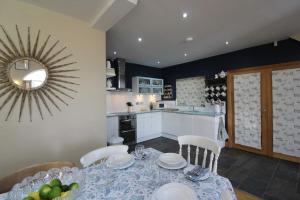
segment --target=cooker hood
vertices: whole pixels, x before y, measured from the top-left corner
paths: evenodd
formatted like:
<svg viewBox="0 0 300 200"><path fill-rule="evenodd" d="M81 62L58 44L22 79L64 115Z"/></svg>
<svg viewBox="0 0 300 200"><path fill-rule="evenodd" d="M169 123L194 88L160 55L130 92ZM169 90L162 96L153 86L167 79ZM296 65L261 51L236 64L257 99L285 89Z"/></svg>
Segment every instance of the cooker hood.
<svg viewBox="0 0 300 200"><path fill-rule="evenodd" d="M126 82L126 60L121 58L118 58L114 61L116 73L117 74L116 79L117 91L131 91L131 89L127 87Z"/></svg>

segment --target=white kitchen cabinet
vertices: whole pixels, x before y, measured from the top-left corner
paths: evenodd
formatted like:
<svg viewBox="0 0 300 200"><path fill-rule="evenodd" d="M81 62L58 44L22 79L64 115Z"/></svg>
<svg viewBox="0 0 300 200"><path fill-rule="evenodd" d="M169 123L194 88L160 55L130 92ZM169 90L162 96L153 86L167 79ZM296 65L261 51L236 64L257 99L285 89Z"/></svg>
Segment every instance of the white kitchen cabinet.
<svg viewBox="0 0 300 200"><path fill-rule="evenodd" d="M214 133L218 130L215 130L218 128L218 124L215 119L214 117L210 117L197 115L193 115L193 120L192 135L197 135L210 138L211 139L217 139L216 136L218 136Z"/></svg>
<svg viewBox="0 0 300 200"><path fill-rule="evenodd" d="M181 132L182 126L180 114L176 113L171 113L165 112L163 113L162 122L162 132L169 135L173 136L173 139L177 139L177 136L181 135Z"/></svg>
<svg viewBox="0 0 300 200"><path fill-rule="evenodd" d="M160 112L153 112L155 113L151 113L151 125L152 129L151 127L153 134L157 135L160 134L161 134L162 128L162 113Z"/></svg>
<svg viewBox="0 0 300 200"><path fill-rule="evenodd" d="M180 122L180 126L178 130L179 130L178 136L187 135L192 135L193 133L194 116L195 115L179 114L178 114Z"/></svg>
<svg viewBox="0 0 300 200"><path fill-rule="evenodd" d="M162 136L177 140L178 135L179 136L186 135L197 135L210 138L210 139L217 140L218 129L219 123L219 118L217 117L206 116L196 115L177 113L173 113L163 112L162 115ZM224 146L224 142L220 142L220 146Z"/></svg>
<svg viewBox="0 0 300 200"><path fill-rule="evenodd" d="M165 112L163 113L162 122L162 132L169 135L171 138L176 139L177 139L178 136L192 134L193 121L193 117L194 116L190 115L175 113L169 113Z"/></svg>
<svg viewBox="0 0 300 200"><path fill-rule="evenodd" d="M132 78L132 88L133 92L134 92L142 94L159 94L157 95L163 94L163 91L164 83L163 79L152 78L148 77L141 77L137 76Z"/></svg>
<svg viewBox="0 0 300 200"><path fill-rule="evenodd" d="M152 113L147 113L137 114L137 142L140 142L158 137L161 135L161 125L162 121L161 112L156 112Z"/></svg>
<svg viewBox="0 0 300 200"><path fill-rule="evenodd" d="M108 140L112 137L117 137L119 134L119 123L118 116L114 116L110 117L107 117L107 140L110 141Z"/></svg>

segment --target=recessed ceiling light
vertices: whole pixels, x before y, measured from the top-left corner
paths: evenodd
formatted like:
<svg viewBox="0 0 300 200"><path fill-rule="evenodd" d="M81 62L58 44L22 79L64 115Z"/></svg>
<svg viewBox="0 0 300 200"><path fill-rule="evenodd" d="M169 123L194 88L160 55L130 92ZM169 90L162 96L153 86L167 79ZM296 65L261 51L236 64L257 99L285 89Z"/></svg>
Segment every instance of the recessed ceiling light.
<svg viewBox="0 0 300 200"><path fill-rule="evenodd" d="M142 38L140 36L138 39L139 42L142 42Z"/></svg>
<svg viewBox="0 0 300 200"><path fill-rule="evenodd" d="M184 53L184 55L186 58L188 54L186 53Z"/></svg>
<svg viewBox="0 0 300 200"><path fill-rule="evenodd" d="M188 13L186 12L185 11L182 15L183 18L187 18L188 17Z"/></svg>
<svg viewBox="0 0 300 200"><path fill-rule="evenodd" d="M157 64L160 64L160 61L157 61Z"/></svg>
<svg viewBox="0 0 300 200"><path fill-rule="evenodd" d="M112 53L115 55L118 53L115 51Z"/></svg>
<svg viewBox="0 0 300 200"><path fill-rule="evenodd" d="M193 41L195 39L192 37L187 37L186 40L188 42Z"/></svg>
<svg viewBox="0 0 300 200"><path fill-rule="evenodd" d="M229 43L229 41L226 41L225 44L228 45Z"/></svg>

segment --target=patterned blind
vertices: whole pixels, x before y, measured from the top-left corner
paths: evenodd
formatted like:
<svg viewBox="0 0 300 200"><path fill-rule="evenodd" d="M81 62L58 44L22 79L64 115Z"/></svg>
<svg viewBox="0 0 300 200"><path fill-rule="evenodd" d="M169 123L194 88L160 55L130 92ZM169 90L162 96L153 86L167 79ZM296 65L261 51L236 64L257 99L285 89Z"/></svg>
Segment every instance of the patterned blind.
<svg viewBox="0 0 300 200"><path fill-rule="evenodd" d="M205 93L204 88L205 90L205 78L203 77L192 77L194 78L177 79L176 82L176 95L177 103L178 105L193 106L200 106L206 102L204 94Z"/></svg>

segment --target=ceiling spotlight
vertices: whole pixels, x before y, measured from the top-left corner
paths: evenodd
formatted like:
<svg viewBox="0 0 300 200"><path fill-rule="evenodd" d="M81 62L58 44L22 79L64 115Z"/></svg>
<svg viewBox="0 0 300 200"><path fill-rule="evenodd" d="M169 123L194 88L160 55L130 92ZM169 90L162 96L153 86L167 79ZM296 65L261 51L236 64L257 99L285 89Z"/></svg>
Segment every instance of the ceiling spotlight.
<svg viewBox="0 0 300 200"><path fill-rule="evenodd" d="M157 61L157 64L160 64L160 61Z"/></svg>
<svg viewBox="0 0 300 200"><path fill-rule="evenodd" d="M186 40L188 42L193 41L195 39L192 37L187 37Z"/></svg>
<svg viewBox="0 0 300 200"><path fill-rule="evenodd" d="M227 41L224 43L227 45L230 43Z"/></svg>
<svg viewBox="0 0 300 200"><path fill-rule="evenodd" d="M115 51L112 53L115 55L118 53Z"/></svg>
<svg viewBox="0 0 300 200"><path fill-rule="evenodd" d="M140 36L138 39L138 42L142 42L142 38Z"/></svg>
<svg viewBox="0 0 300 200"><path fill-rule="evenodd" d="M184 53L184 55L186 58L188 54L186 53Z"/></svg>
<svg viewBox="0 0 300 200"><path fill-rule="evenodd" d="M183 18L187 18L188 17L188 13L186 12L185 11L182 15Z"/></svg>

